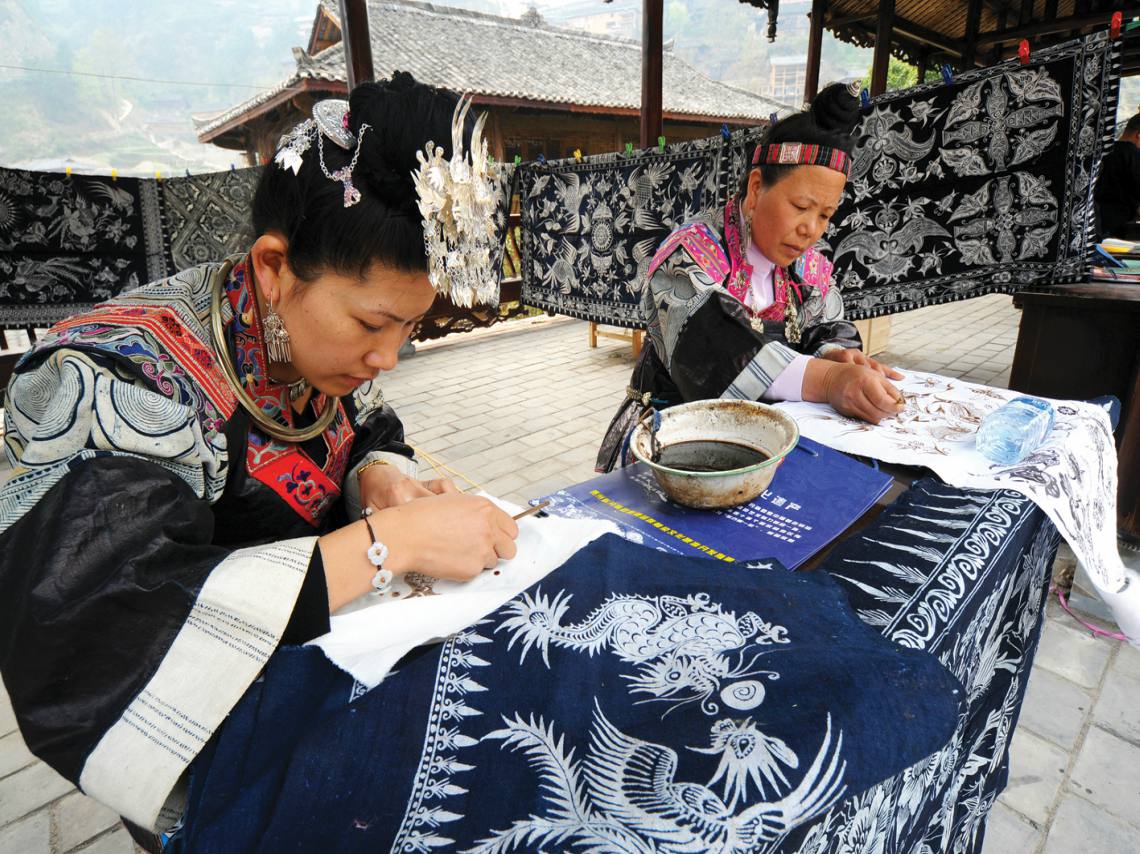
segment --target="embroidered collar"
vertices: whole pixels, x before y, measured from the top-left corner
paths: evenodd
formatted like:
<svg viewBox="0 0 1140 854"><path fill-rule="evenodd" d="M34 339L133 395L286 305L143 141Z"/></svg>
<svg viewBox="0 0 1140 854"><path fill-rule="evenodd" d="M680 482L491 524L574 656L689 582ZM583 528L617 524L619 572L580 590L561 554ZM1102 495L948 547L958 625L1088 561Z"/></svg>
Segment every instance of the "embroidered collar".
<svg viewBox="0 0 1140 854"><path fill-rule="evenodd" d="M773 287L773 303L757 313L747 306L747 293L750 288L754 271L747 252L748 241L741 211L742 198L738 196L726 204L724 223L726 247L729 253L731 271L726 282L726 289L755 316L763 320L784 321L787 311L789 283L802 302L802 294L794 274L787 268L775 265Z"/></svg>
<svg viewBox="0 0 1140 854"><path fill-rule="evenodd" d="M246 458L248 472L275 492L300 515L314 525L319 522L329 504L339 496L354 433L340 401L336 401L337 413L327 429L321 434L327 449L326 463L321 467L299 446L274 439L258 430L255 424L250 426ZM261 321L247 259L235 264L225 283L224 294L234 313L226 331L237 374L250 398L269 416L293 427L295 414L290 402L288 384L274 380L269 374ZM319 393L312 401L314 412L319 413L330 403L327 396Z"/></svg>

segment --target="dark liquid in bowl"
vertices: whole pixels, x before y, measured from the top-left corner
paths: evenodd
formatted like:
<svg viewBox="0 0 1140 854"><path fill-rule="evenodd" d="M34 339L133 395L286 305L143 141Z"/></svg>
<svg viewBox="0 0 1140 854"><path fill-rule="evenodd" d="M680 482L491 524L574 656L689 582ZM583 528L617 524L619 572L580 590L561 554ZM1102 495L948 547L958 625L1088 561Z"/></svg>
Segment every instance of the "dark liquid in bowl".
<svg viewBox="0 0 1140 854"><path fill-rule="evenodd" d="M695 472L713 472L726 471L756 465L769 459L769 455L758 449L737 443L714 440L695 440L675 443L662 447L659 455L654 461L663 466L677 470Z"/></svg>

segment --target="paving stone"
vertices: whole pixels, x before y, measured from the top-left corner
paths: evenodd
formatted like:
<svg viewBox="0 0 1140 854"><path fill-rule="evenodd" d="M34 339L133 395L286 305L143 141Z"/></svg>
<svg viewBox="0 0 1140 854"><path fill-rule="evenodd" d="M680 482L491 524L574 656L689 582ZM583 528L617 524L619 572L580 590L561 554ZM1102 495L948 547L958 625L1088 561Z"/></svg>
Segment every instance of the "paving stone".
<svg viewBox="0 0 1140 854"><path fill-rule="evenodd" d="M1116 656L1111 666L1109 679L1113 679L1120 675L1140 679L1140 651L1127 644L1121 643Z"/></svg>
<svg viewBox="0 0 1140 854"><path fill-rule="evenodd" d="M1042 667L1034 667L1030 674L1026 696L1021 710L1018 727L1023 727L1067 750L1072 749L1093 706L1092 698L1088 692L1073 682Z"/></svg>
<svg viewBox="0 0 1140 854"><path fill-rule="evenodd" d="M86 846L76 850L76 854L115 854L135 854L141 850L136 846L125 828L121 828L98 838L98 839Z"/></svg>
<svg viewBox="0 0 1140 854"><path fill-rule="evenodd" d="M0 735L5 735L17 730L17 725L16 718L7 693L0 685Z"/></svg>
<svg viewBox="0 0 1140 854"><path fill-rule="evenodd" d="M23 816L60 797L73 789L72 785L44 763L38 763L0 780L0 826Z"/></svg>
<svg viewBox="0 0 1140 854"><path fill-rule="evenodd" d="M52 807L57 822L59 847L62 851L67 851L86 842L120 823L120 818L116 812L79 792L75 792L58 802Z"/></svg>
<svg viewBox="0 0 1140 854"><path fill-rule="evenodd" d="M1015 732L1010 749L1010 767L1009 780L1002 799L1007 805L1031 820L1042 825L1046 823L1050 809L1060 789L1068 761L1067 753L1055 745L1019 727Z"/></svg>
<svg viewBox="0 0 1140 854"><path fill-rule="evenodd" d="M1076 793L1091 800L1104 809L1127 821L1137 823L1137 833L1140 834L1140 748L1094 726L1089 731L1079 753L1072 775L1070 785Z"/></svg>
<svg viewBox="0 0 1140 854"><path fill-rule="evenodd" d="M1043 837L1042 832L1025 818L999 801L991 810L988 819L981 854L1024 854L1035 850Z"/></svg>
<svg viewBox="0 0 1140 854"><path fill-rule="evenodd" d="M1099 683L1112 648L1109 644L1073 630L1056 621L1047 620L1043 631L1039 650L1035 660L1036 665L1046 668L1086 688L1092 688Z"/></svg>
<svg viewBox="0 0 1140 854"><path fill-rule="evenodd" d="M27 748L19 732L14 732L0 738L0 778L5 777L37 761Z"/></svg>
<svg viewBox="0 0 1140 854"><path fill-rule="evenodd" d="M51 828L49 814L45 811L30 816L16 823L0 829L0 854L51 854Z"/></svg>
<svg viewBox="0 0 1140 854"><path fill-rule="evenodd" d="M1074 795L1067 795L1062 801L1050 828L1051 829L1042 854L1140 854L1140 830L1098 808L1084 799Z"/></svg>
<svg viewBox="0 0 1140 854"><path fill-rule="evenodd" d="M1096 724L1135 744L1140 745L1140 680L1126 675L1110 671L1095 707L1093 717Z"/></svg>

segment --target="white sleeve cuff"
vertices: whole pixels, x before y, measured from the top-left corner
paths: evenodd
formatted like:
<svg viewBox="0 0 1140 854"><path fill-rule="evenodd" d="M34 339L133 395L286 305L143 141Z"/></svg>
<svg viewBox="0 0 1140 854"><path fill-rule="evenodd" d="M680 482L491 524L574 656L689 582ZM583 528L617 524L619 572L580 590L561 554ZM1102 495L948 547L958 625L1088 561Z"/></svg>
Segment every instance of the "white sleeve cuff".
<svg viewBox="0 0 1140 854"><path fill-rule="evenodd" d="M762 398L767 401L785 401L798 402L802 400L802 389L806 368L812 357L805 355L799 355L783 369L774 380Z"/></svg>

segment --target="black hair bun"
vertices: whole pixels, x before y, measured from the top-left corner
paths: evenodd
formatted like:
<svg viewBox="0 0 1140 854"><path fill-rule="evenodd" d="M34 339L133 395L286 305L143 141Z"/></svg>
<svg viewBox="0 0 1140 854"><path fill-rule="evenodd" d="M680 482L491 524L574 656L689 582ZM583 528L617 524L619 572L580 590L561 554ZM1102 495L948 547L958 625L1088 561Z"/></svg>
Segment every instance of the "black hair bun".
<svg viewBox="0 0 1140 854"><path fill-rule="evenodd" d="M410 73L396 71L389 80L360 84L351 91L349 128L355 135L363 123L370 126L362 137L359 160L353 172L353 182L370 190L390 207L411 209L415 207L416 197L412 174L419 166L416 154L430 141L444 149L447 157L451 156L451 121L458 98L452 93L417 82Z"/></svg>
<svg viewBox="0 0 1140 854"><path fill-rule="evenodd" d="M852 134L859 121L860 99L852 94L847 85L836 83L827 86L813 98L810 111L812 120L823 132L848 135Z"/></svg>

